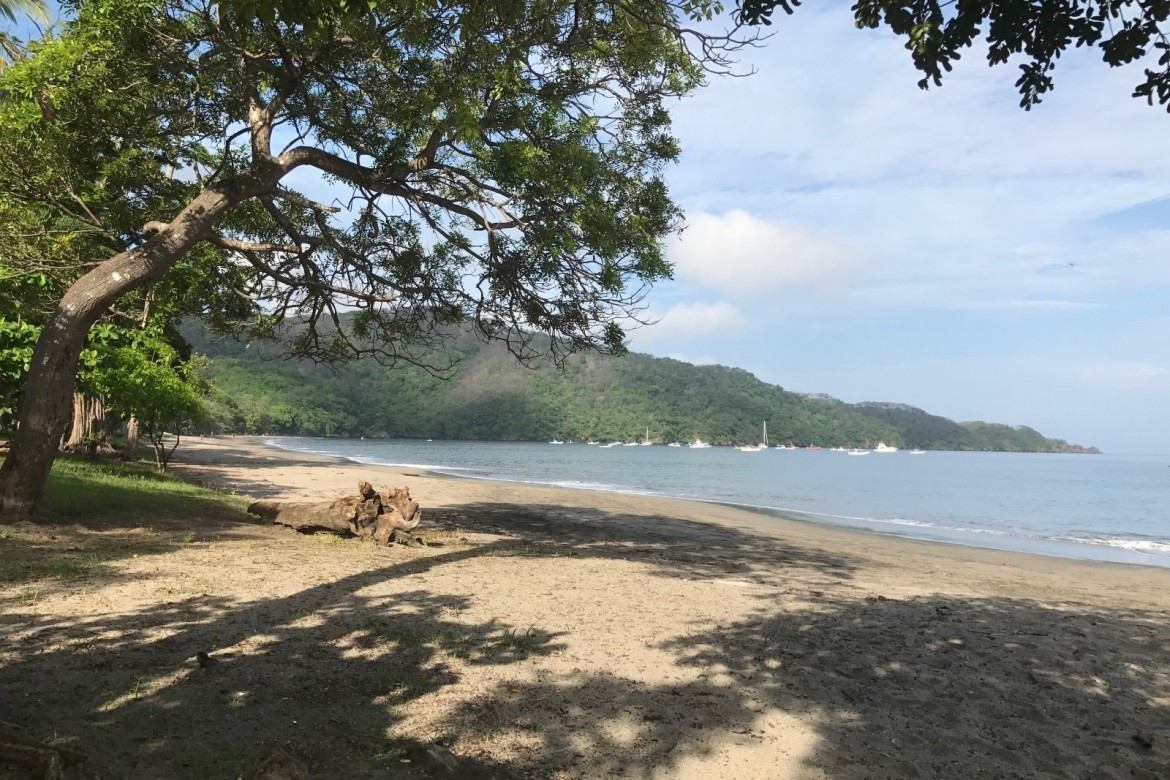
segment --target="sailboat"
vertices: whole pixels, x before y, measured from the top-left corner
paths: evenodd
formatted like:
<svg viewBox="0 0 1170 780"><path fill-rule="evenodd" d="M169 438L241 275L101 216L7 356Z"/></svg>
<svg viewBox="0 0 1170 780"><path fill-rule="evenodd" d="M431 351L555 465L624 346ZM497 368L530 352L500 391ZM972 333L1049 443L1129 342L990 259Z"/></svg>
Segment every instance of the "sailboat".
<svg viewBox="0 0 1170 780"><path fill-rule="evenodd" d="M749 452L758 452L768 449L767 438L766 420L763 425L763 441L757 445L752 445L742 446L738 448L740 451Z"/></svg>
<svg viewBox="0 0 1170 780"><path fill-rule="evenodd" d="M641 443L642 446L649 446L653 444L650 440L649 431L648 425L646 429L646 434L644 439Z"/></svg>

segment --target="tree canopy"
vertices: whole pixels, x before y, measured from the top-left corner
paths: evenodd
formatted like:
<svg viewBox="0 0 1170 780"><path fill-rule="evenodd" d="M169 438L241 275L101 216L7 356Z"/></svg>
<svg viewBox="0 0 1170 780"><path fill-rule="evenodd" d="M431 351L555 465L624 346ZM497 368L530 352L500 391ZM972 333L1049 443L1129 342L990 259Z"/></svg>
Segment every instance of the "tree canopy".
<svg viewBox="0 0 1170 780"><path fill-rule="evenodd" d="M919 84L924 89L942 82L943 72L949 72L964 50L983 40L990 66L1019 62L1020 75L1016 83L1024 109L1032 108L1053 88L1053 75L1059 57L1071 48L1097 47L1104 62L1113 67L1136 62L1143 65L1145 78L1135 86L1133 96L1170 108L1170 41L1163 30L1170 12L1170 3L1165 0L857 0L852 8L858 27L873 29L885 27L903 39L916 68L924 74ZM769 25L777 7L792 15L801 0L739 0L739 16L745 23Z"/></svg>
<svg viewBox="0 0 1170 780"><path fill-rule="evenodd" d="M67 224L71 238L86 237L78 276L47 317L31 366L19 430L0 474L0 499L12 512L28 512L51 461L49 444L68 413L66 402L87 330L129 292L159 283L182 262L200 269L194 278L251 304L249 328L259 337L289 336L292 353L327 361L368 353L414 362L451 323L466 323L483 339L502 340L523 360L547 349L557 360L576 350L622 351L626 323L636 322L647 287L671 272L659 242L680 224L661 173L679 154L666 107L729 65L728 55L743 41L690 26L721 9L712 0L513 0L499 3L318 0L76 0L60 35L30 44L30 56L0 76L0 200L36 212L45 225Z"/></svg>

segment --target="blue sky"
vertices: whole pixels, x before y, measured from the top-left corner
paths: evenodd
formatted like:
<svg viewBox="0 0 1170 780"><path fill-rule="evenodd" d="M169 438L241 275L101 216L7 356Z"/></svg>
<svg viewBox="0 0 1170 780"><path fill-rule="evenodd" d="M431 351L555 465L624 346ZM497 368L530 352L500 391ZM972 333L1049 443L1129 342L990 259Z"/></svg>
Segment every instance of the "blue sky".
<svg viewBox="0 0 1170 780"><path fill-rule="evenodd" d="M696 362L734 365L795 391L828 393L848 401L885 400L910 403L947 417L1032 425L1044 433L1116 452L1170 452L1170 162L1170 116L1129 96L1141 70L1106 68L1094 53L1074 52L1059 63L1055 91L1030 113L1017 108L1014 66L988 69L980 53L968 53L941 87L923 93L901 43L884 33L856 30L847 7L804 6L791 18L778 13L766 46L743 53L741 67L758 71L750 78L723 78L678 105L673 116L685 153L668 177L675 197L688 212L688 228L669 247L677 278L654 289L647 303L658 324L633 333L632 349Z"/></svg>
<svg viewBox="0 0 1170 780"><path fill-rule="evenodd" d="M802 7L793 17L778 16L766 47L744 54L741 65L758 70L750 79L716 79L704 92L681 103L673 116L685 153L669 177L674 195L687 211L688 227L670 248L677 279L654 289L649 304L660 323L632 335L633 349L682 359L738 366L791 390L828 393L848 401L885 400L910 403L949 417L1032 425L1044 433L1116 452L1167 452L1170 418L1170 116L1129 96L1141 70L1110 70L1091 54L1062 58L1054 92L1029 113L1018 108L1014 66L989 69L979 53L967 54L941 88L922 92L901 42L879 33L856 30L847 8Z"/></svg>

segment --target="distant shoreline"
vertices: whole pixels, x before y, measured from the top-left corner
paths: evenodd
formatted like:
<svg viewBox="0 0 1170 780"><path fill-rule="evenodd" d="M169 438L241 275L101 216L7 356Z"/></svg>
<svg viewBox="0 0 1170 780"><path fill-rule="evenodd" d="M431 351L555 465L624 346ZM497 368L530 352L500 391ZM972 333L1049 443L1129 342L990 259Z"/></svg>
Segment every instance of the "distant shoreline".
<svg viewBox="0 0 1170 780"><path fill-rule="evenodd" d="M538 439L434 438L379 436L327 436L303 434L228 433L206 434L210 437L225 438L237 437L259 439L307 438L343 441L390 441L419 442L436 441L470 443L516 444L538 444L549 443L548 439ZM1095 447L1082 447L1078 445L1071 445L1069 450L1019 450L997 449L944 449L927 447L919 448L927 452L956 453L1034 454L1066 455L1079 454L1095 455L1110 454ZM596 446L596 442L592 444L573 440L560 442L564 445ZM734 448L742 445L737 444L711 443L712 447ZM652 442L650 446L668 446L668 442ZM902 446L899 451L906 452L916 448ZM809 446L797 446L796 450L809 450ZM831 446L820 446L821 451L828 451ZM676 442L685 448L688 442ZM860 447L856 449L867 449L873 451L873 447ZM852 450L853 446L841 445ZM771 446L770 449L785 449ZM1161 453L1140 453L1157 455Z"/></svg>

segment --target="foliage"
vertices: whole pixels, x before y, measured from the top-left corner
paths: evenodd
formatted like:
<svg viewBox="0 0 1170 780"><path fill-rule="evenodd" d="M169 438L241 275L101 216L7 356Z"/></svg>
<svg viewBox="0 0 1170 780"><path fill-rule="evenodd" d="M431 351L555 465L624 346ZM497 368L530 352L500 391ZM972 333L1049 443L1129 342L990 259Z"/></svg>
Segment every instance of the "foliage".
<svg viewBox="0 0 1170 780"><path fill-rule="evenodd" d="M0 0L0 16L12 22L16 21L18 14L26 14L40 21L48 21L47 5L45 0Z"/></svg>
<svg viewBox="0 0 1170 780"><path fill-rule="evenodd" d="M23 377L28 371L34 347L40 332L39 328L24 322L6 320L0 317L0 420L14 413L19 397Z"/></svg>
<svg viewBox="0 0 1170 780"><path fill-rule="evenodd" d="M1053 88L1052 74L1061 55L1073 47L1097 47L1104 62L1113 67L1137 62L1144 65L1145 79L1135 87L1133 95L1170 108L1170 44L1163 29L1170 14L1170 3L1158 0L961 0L856 0L853 10L858 27L874 29L884 26L902 38L916 68L925 75L918 86L940 85L944 71L949 72L965 50L978 41L986 42L988 64L995 66L1022 59L1017 87L1021 96L1021 106L1028 110ZM791 15L801 0L740 0L739 14L748 24L771 24L771 15L777 7Z"/></svg>
<svg viewBox="0 0 1170 780"><path fill-rule="evenodd" d="M221 190L232 203L208 233L219 251L197 260L224 272L215 288L269 303L247 311L259 335L287 335L284 317L308 322L288 344L295 353L331 362L364 350L410 360L410 344L427 342L435 326L467 321L484 338L515 338L519 325L561 337L541 342L559 356L580 349L623 350L622 322L632 315L649 284L670 274L658 240L678 226L681 214L670 200L660 170L678 156L666 105L700 85L704 71L725 68L733 40L688 29L682 18L710 18L722 6L709 0L658 0L589 4L563 0L518 0L506 3L402 3L379 0L91 0L78 4L61 37L34 44L31 58L0 80L0 194L28 205L49 206L103 237L111 253L140 245L202 191ZM350 306L363 310L348 333L336 328L336 315ZM338 196L332 205L307 196L325 177ZM509 343L525 359L532 341Z"/></svg>
<svg viewBox="0 0 1170 780"><path fill-rule="evenodd" d="M137 334L134 343L113 349L106 358L105 370L97 376L97 389L106 399L109 410L124 417L134 416L152 444L158 468L164 471L184 431L199 423L203 416L202 397L209 389L199 377L197 370L200 362L181 364L177 351L169 344L148 334ZM168 446L168 432L172 437Z"/></svg>
<svg viewBox="0 0 1170 780"><path fill-rule="evenodd" d="M91 329L87 345L80 355L76 390L88 396L103 396L110 412L126 417L136 416L154 445L158 466L163 469L174 447L164 448L163 441L166 431L173 431L177 440L179 433L203 419L203 397L211 390L198 376L203 365L198 359L192 364L173 342L186 346L176 332L168 332L156 323L147 329L129 328L103 323ZM18 403L40 327L27 322L0 318L0 417L12 414Z"/></svg>
<svg viewBox="0 0 1170 780"><path fill-rule="evenodd" d="M16 22L19 14L24 14L40 22L47 22L49 18L45 0L0 0L0 18L6 19L10 22ZM6 68L10 62L21 58L25 55L22 43L7 31L0 30L0 70Z"/></svg>
<svg viewBox="0 0 1170 780"><path fill-rule="evenodd" d="M194 349L212 356L206 373L217 385L208 404L213 410L201 431L269 434L506 440L641 440L648 427L654 442L686 442L698 437L721 445L758 442L765 419L771 442L827 446L874 446L877 442L942 449L1050 449L1053 443L1044 439L1006 446L966 435L958 424L945 419L947 435L922 436L922 428L894 419L883 419L867 405L848 406L836 400L798 395L758 380L746 371L720 366L700 366L634 353L619 357L581 354L566 361L562 372L547 363L531 372L516 365L501 347L481 344L467 334L453 340L447 353L432 359L461 361L452 379L444 382L419 369L388 370L374 363L358 362L333 370L306 362L267 359L278 353L269 345L208 338L194 322L182 330Z"/></svg>
<svg viewBox="0 0 1170 780"><path fill-rule="evenodd" d="M931 414L910 405L891 403L861 403L844 405L852 410L895 427L900 432L904 446L914 448L980 451L1035 452L1097 452L1096 448L1073 445L1058 439L1048 439L1029 427L977 422L958 422Z"/></svg>

